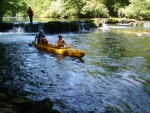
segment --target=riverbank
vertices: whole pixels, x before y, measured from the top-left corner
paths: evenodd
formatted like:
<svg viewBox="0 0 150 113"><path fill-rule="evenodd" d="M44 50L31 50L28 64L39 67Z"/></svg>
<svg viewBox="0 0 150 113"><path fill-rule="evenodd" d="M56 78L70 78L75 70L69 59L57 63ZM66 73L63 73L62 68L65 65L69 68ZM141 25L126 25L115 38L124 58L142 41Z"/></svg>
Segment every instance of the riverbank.
<svg viewBox="0 0 150 113"><path fill-rule="evenodd" d="M2 89L0 89L0 113L59 113L59 111L55 110L52 109L53 105L53 102L48 98L43 99L45 100L39 101L35 101L22 97L17 96L12 94L8 94L7 92L2 91Z"/></svg>

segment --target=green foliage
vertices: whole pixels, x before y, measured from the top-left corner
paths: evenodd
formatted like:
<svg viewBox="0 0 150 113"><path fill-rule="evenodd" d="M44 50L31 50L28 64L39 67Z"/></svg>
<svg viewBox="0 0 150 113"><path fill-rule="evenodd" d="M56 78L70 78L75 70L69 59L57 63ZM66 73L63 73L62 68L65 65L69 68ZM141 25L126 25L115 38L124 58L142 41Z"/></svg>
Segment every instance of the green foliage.
<svg viewBox="0 0 150 113"><path fill-rule="evenodd" d="M27 6L25 2L22 2L25 0L1 0L0 7L1 8L0 11L1 9L0 14L0 20L2 23L2 17L5 16L12 16L14 13L14 15L19 12L20 12L21 14L22 10L23 12L26 7Z"/></svg>
<svg viewBox="0 0 150 113"><path fill-rule="evenodd" d="M64 4L66 4L64 6L66 7L66 11L65 16L75 16L80 17L82 8L83 7L85 3L84 4L84 0L64 0Z"/></svg>
<svg viewBox="0 0 150 113"><path fill-rule="evenodd" d="M114 24L119 22L121 21L117 18L109 18L108 20L107 18L107 23L110 24Z"/></svg>
<svg viewBox="0 0 150 113"><path fill-rule="evenodd" d="M10 0L5 1L7 0L1 0L0 7L0 11L1 9L0 14L0 22L2 22L2 18L9 8L10 7L5 7L9 5Z"/></svg>
<svg viewBox="0 0 150 113"><path fill-rule="evenodd" d="M66 8L64 6L63 2L58 0L59 1L53 1L50 6L50 10L52 18L53 17L59 17L63 16L64 12L65 14Z"/></svg>
<svg viewBox="0 0 150 113"><path fill-rule="evenodd" d="M117 16L118 12L119 9L122 8L123 8L129 4L129 0L103 0L103 2L101 3L106 4L104 5L108 8L109 12L109 15L112 16Z"/></svg>
<svg viewBox="0 0 150 113"><path fill-rule="evenodd" d="M85 17L107 17L109 16L108 13L109 12L107 8L106 8L104 4L101 4L101 2L97 0L93 0L89 1L85 0L64 0L64 2L59 0L58 0L54 2L52 2L50 9L52 16L59 17L66 17L71 16L80 17L84 16Z"/></svg>
<svg viewBox="0 0 150 113"><path fill-rule="evenodd" d="M129 17L141 19L150 19L150 9L149 11L150 7L150 0L141 0L143 1L139 0L130 0L130 5L125 7L124 9L121 9L123 14L127 17Z"/></svg>
<svg viewBox="0 0 150 113"><path fill-rule="evenodd" d="M11 16L17 14L17 16L25 16L29 6L30 7L31 7L34 13L34 17L80 17L102 17L116 16L114 17L118 16L118 11L121 11L121 15L122 14L127 17L146 19L150 19L150 0L1 0L1 4L0 5L1 9L0 14L0 18L2 18L4 16Z"/></svg>
<svg viewBox="0 0 150 113"><path fill-rule="evenodd" d="M26 0L26 2L29 8L30 7L31 7L34 13L34 17L49 17L50 15L50 5L53 0Z"/></svg>
<svg viewBox="0 0 150 113"><path fill-rule="evenodd" d="M89 17L109 17L108 12L109 12L107 8L106 8L104 4L102 4L95 0L90 0L92 1L86 1L86 2L83 8L82 9L82 13L86 15L89 15Z"/></svg>

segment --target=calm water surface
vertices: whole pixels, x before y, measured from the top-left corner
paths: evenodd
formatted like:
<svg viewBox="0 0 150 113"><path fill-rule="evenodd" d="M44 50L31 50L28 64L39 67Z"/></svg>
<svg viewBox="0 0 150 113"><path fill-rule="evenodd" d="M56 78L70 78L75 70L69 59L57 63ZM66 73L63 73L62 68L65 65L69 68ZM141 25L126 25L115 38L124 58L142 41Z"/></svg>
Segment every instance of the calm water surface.
<svg viewBox="0 0 150 113"><path fill-rule="evenodd" d="M64 57L46 53L38 50L32 46L28 46L34 39L35 33L14 33L12 32L0 33L0 84L6 88L7 88L9 92L19 95L27 97L34 100L41 100L45 98L51 98L54 103L54 108L64 113L90 113L88 112L97 113L150 113L150 43L150 35L149 33L150 29L141 29L136 31L134 27L130 29L120 29L102 30L98 29L87 33L72 34L74 33L63 34L67 43L75 48L85 51L86 55L81 59L69 57ZM55 35L47 34L47 37L50 43L54 43L57 39L57 34ZM139 37L135 32L147 32Z"/></svg>

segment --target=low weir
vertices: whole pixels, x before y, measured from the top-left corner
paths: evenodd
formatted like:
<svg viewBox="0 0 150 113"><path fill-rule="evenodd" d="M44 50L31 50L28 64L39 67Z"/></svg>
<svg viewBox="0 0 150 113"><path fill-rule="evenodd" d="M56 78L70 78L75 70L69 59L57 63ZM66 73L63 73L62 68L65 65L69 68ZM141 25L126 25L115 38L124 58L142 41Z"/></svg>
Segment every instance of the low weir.
<svg viewBox="0 0 150 113"><path fill-rule="evenodd" d="M31 23L20 23L16 24L10 23L1 23L1 27L0 32L6 32L10 30L14 31L15 32L22 32L20 31L24 30L24 32L37 32L41 29L42 29L47 33L53 33L51 34L60 33L77 32L84 32L88 31L92 28L96 28L97 27L92 20L88 21L76 21L64 22L56 21L44 23L41 22L37 23L29 24Z"/></svg>

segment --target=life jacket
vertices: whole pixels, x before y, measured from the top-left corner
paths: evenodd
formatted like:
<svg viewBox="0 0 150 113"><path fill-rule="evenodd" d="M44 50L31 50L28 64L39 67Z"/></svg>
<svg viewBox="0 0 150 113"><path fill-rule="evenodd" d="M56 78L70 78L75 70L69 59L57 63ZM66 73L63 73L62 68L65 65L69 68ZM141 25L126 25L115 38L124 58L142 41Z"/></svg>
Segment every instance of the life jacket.
<svg viewBox="0 0 150 113"><path fill-rule="evenodd" d="M65 43L64 45L64 39L63 42L60 43L59 47L64 47ZM59 44L59 41L58 42Z"/></svg>
<svg viewBox="0 0 150 113"><path fill-rule="evenodd" d="M45 35L43 34L39 34L35 36L38 38L38 43L39 43L41 38L45 38Z"/></svg>

